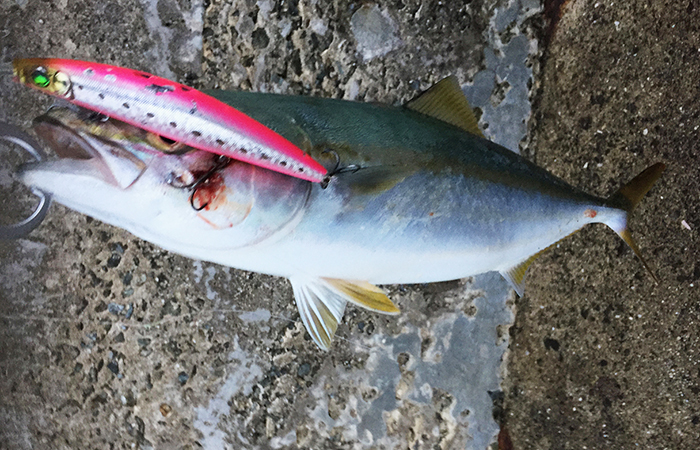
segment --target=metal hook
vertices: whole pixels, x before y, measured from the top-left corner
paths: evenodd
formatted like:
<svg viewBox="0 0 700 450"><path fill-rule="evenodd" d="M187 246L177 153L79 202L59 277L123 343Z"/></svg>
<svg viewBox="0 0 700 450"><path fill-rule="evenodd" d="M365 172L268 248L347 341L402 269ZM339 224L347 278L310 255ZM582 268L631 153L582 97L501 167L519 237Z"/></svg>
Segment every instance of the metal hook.
<svg viewBox="0 0 700 450"><path fill-rule="evenodd" d="M198 212L203 210L207 207L209 203L206 203L198 207L194 203L194 198L197 191L202 185L206 183L213 174L227 167L231 163L231 159L222 155L218 155L215 159L215 165L211 168L193 183L186 187L191 189L190 200L190 204L193 209Z"/></svg>
<svg viewBox="0 0 700 450"><path fill-rule="evenodd" d="M38 205L32 214L28 217L20 222L8 226L0 225L0 240L6 240L22 238L27 235L41 223L47 214L51 201L51 195L36 189L32 189L33 194L38 196L40 200ZM36 141L17 127L0 121L0 139L18 145L28 152L38 163L47 158Z"/></svg>
<svg viewBox="0 0 700 450"><path fill-rule="evenodd" d="M333 169L329 170L327 174L324 178L320 184L323 190L327 188L333 176L340 174L347 173L354 173L363 168L358 165L354 164L344 167L340 167L340 158L336 151L329 149L327 149L322 152L322 154L330 154L334 156L335 160L335 165Z"/></svg>

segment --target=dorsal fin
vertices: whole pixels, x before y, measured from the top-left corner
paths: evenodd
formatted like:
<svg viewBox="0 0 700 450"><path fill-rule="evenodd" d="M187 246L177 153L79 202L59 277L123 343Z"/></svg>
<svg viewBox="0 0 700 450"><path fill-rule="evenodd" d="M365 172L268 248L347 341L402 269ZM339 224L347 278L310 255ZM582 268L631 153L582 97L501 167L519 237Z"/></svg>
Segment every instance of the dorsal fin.
<svg viewBox="0 0 700 450"><path fill-rule="evenodd" d="M410 101L406 105L407 108L438 119L456 126L478 136L485 137L478 126L478 122L473 111L460 87L456 77L452 76L448 76L437 83L421 94L416 98Z"/></svg>

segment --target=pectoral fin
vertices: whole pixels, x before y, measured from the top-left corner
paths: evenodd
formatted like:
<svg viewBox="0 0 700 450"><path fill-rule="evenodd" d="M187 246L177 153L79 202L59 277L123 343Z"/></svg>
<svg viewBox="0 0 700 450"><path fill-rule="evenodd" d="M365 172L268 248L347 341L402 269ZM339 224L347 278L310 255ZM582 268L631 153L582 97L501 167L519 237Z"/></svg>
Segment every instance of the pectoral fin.
<svg viewBox="0 0 700 450"><path fill-rule="evenodd" d="M291 277L290 279L298 308L302 321L313 340L322 350L329 350L332 339L342 318L347 301L351 302L370 310L386 314L397 314L399 310L381 289L369 283L328 278Z"/></svg>

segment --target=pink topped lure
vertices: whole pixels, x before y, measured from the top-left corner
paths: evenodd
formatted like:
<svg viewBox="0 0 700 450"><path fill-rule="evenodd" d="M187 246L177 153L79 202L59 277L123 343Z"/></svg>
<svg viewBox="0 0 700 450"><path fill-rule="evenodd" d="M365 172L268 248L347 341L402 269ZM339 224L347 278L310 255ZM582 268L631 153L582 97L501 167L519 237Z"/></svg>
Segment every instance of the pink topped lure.
<svg viewBox="0 0 700 450"><path fill-rule="evenodd" d="M67 100L73 103L144 129L176 142L175 146L184 145L229 157L312 182L322 182L327 172L325 168L302 150L276 132L234 108L190 87L148 73L121 67L76 60L45 58L13 60L15 77L20 83Z"/></svg>

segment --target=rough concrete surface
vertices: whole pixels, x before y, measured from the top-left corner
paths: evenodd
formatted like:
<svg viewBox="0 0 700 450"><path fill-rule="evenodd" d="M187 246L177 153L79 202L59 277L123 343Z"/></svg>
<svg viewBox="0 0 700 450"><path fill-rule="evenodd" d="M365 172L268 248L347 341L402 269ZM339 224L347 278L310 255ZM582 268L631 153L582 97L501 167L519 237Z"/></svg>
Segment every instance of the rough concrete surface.
<svg viewBox="0 0 700 450"><path fill-rule="evenodd" d="M698 166L700 6L693 2L569 2L543 55L535 35L548 36L537 3L523 0L352 2L246 0L237 2L172 0L95 2L1 1L0 9L0 63L27 56L59 56L113 63L168 76L201 88L239 89L401 103L446 75L455 74L480 115L485 134L515 150L525 134L533 91L537 93L523 154L575 185L604 196L655 160L668 163L667 172L636 213L632 228L662 282L657 286L623 244L604 227L591 227L545 253L530 270L526 297L515 301L517 312L512 328L506 285L496 274L436 285L387 287L404 314L392 319L349 307L331 352L318 352L301 326L287 281L191 260L163 251L126 233L55 205L44 224L25 240L0 243L0 449L146 448L480 449L489 446L502 421L515 448L692 448L700 439L698 346ZM15 85L0 75L0 119L25 127L50 104L50 99ZM507 344L507 370L500 362Z"/></svg>
<svg viewBox="0 0 700 450"><path fill-rule="evenodd" d="M530 270L527 295L517 301L517 318L512 328L505 404L506 420L515 448L576 449L694 449L700 441L700 262L700 207L700 139L700 4L696 1L668 2L603 2L573 0L564 8L562 18L548 48L537 88L539 93L526 153L539 164L573 184L605 197L653 162L662 161L669 166L655 188L644 199L632 219L632 229L643 252L661 280L657 286L629 250L609 229L593 225L547 252Z"/></svg>

